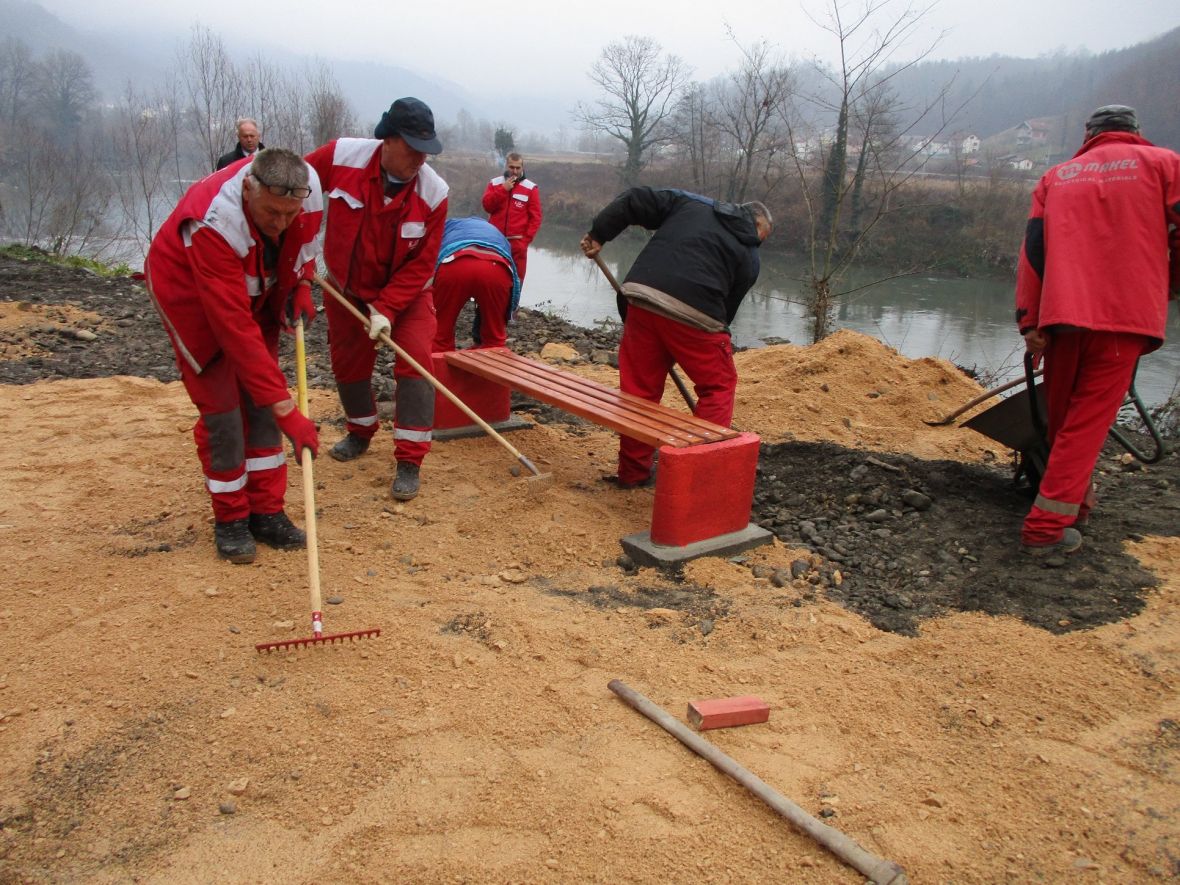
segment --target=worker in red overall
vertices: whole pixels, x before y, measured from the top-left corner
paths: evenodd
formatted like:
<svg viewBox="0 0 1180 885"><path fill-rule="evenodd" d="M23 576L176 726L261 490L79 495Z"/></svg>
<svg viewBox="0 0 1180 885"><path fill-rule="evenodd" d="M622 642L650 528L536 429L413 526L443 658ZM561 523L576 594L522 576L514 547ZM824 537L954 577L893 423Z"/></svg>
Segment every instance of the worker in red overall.
<svg viewBox="0 0 1180 885"><path fill-rule="evenodd" d="M434 282L433 293L437 314L437 329L433 347L435 353L455 350L455 325L463 308L470 299L475 301L477 319L472 333L477 347L503 347L507 341L507 323L518 307L520 288L508 240L488 222L475 217L446 220Z"/></svg>
<svg viewBox="0 0 1180 885"><path fill-rule="evenodd" d="M328 206L324 256L330 282L370 318L369 333L336 299L326 299L331 363L346 418L347 435L330 450L333 458L347 462L365 453L379 426L372 388L372 373L376 361L375 342L383 331L421 366L429 366L436 322L430 287L446 218L448 185L425 161L427 156L441 152L430 107L414 97L397 99L376 125L374 139L340 138L314 150L306 158L319 175ZM394 362L395 394L394 455L397 466L390 493L397 500L410 500L419 493L421 464L431 448L435 393L427 380L400 357Z"/></svg>
<svg viewBox="0 0 1180 885"><path fill-rule="evenodd" d="M173 344L181 379L200 416L193 431L215 517L215 541L219 556L235 563L250 563L256 556L255 539L281 549L305 547L305 536L284 513L287 471L280 430L294 442L297 455L304 447L318 453L316 426L297 410L277 360L279 331L299 317L310 322L316 315L311 293L322 213L321 192L316 174L296 153L270 148L205 178L190 187L153 239L144 265L149 292Z"/></svg>
<svg viewBox="0 0 1180 885"><path fill-rule="evenodd" d="M1022 526L1022 548L1037 557L1079 550L1092 501L1092 474L1107 435L1128 390L1139 357L1163 344L1169 299L1180 291L1180 154L1154 146L1142 137L1134 109L1112 104L1096 110L1086 123L1084 144L1073 158L1050 169L1036 186L1019 261L1016 291L1016 319L1029 351L1044 358L1050 456L1035 501Z"/></svg>
<svg viewBox="0 0 1180 885"><path fill-rule="evenodd" d="M514 152L507 155L504 173L490 181L486 187L482 199L482 206L487 213L489 222L502 232L509 241L518 277L522 284L526 274L527 252L542 223L542 210L539 189L535 182L525 177L523 157L520 153Z"/></svg>

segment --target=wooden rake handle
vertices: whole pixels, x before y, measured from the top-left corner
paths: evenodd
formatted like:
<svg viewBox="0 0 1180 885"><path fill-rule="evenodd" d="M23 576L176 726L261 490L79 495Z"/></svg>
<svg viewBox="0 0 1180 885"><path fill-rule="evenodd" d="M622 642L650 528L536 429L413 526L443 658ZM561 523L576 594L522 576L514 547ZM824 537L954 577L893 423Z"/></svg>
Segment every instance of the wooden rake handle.
<svg viewBox="0 0 1180 885"><path fill-rule="evenodd" d="M422 366L392 340L388 333L382 332L379 339L392 349L399 358L405 360L409 365L486 433L498 442L535 476L542 475L534 463L520 452L496 430L447 388L431 373ZM314 279L321 288L336 300L368 329L371 321L334 287L319 275L315 275Z"/></svg>
<svg viewBox="0 0 1180 885"><path fill-rule="evenodd" d="M303 447L300 452L303 492L305 511L305 527L308 564L312 626L314 637L322 636L322 608L318 553L318 539L316 521L315 488L313 469L313 458L310 449ZM304 416L310 418L306 364L306 352L303 320L301 316L295 326L295 344L298 408Z"/></svg>
<svg viewBox="0 0 1180 885"><path fill-rule="evenodd" d="M669 732L683 744L752 792L774 810L841 860L879 885L905 885L908 881L905 871L896 863L877 856L866 850L848 836L813 817L709 742L698 735L644 696L616 678L608 684L609 689L630 706Z"/></svg>

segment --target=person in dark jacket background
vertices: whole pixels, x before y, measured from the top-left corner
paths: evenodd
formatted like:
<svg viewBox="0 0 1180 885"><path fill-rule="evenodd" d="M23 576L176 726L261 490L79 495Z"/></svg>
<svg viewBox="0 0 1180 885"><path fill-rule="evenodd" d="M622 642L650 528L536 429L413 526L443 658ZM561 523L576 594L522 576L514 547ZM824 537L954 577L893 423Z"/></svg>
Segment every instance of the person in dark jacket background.
<svg viewBox="0 0 1180 885"><path fill-rule="evenodd" d="M693 383L698 399L694 415L725 427L731 423L737 381L729 325L759 273L758 248L774 228L770 213L761 202L738 204L717 201L681 190L638 187L623 192L597 215L580 245L590 259L629 225L638 225L655 232L630 269L622 286L625 301L619 302L624 324L619 353L620 390L659 403L671 367L678 362ZM617 482L621 488L630 488L651 483L654 448L621 436Z"/></svg>
<svg viewBox="0 0 1180 885"><path fill-rule="evenodd" d="M237 143L233 149L220 157L217 162L215 171L218 171L239 160L252 156L259 151L266 148L260 141L260 130L255 120L246 117L238 119L236 126Z"/></svg>
<svg viewBox="0 0 1180 885"><path fill-rule="evenodd" d="M1180 155L1143 139L1134 109L1121 104L1099 107L1086 122L1084 142L1074 157L1048 170L1034 190L1017 272L1016 319L1028 351L1043 356L1050 454L1035 501L1022 526L1022 546L1026 553L1041 556L1077 551L1084 541L1080 532L1095 501L1092 474L1108 432L1130 385L1139 357L1158 348L1164 341L1169 297L1180 292Z"/></svg>

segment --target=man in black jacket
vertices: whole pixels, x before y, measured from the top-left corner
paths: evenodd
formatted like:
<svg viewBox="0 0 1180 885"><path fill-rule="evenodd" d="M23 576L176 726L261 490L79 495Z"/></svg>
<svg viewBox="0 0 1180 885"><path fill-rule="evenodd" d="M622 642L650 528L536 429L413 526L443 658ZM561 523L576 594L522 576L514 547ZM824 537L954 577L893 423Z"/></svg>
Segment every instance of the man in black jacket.
<svg viewBox="0 0 1180 885"><path fill-rule="evenodd" d="M216 170L219 170L239 160L252 155L265 147L260 141L260 132L256 121L250 118L239 118L236 129L238 141L233 150L221 156L217 161Z"/></svg>
<svg viewBox="0 0 1180 885"><path fill-rule="evenodd" d="M773 229L772 217L763 203L728 204L680 190L636 187L622 193L596 216L580 247L592 259L606 243L634 223L655 232L630 269L622 286L625 301L619 304L625 322L619 352L620 390L659 403L670 368L678 362L694 384L698 400L694 415L725 427L731 423L737 381L729 325L759 273L758 247ZM650 483L654 449L635 440L621 436L618 473L619 487L629 488Z"/></svg>

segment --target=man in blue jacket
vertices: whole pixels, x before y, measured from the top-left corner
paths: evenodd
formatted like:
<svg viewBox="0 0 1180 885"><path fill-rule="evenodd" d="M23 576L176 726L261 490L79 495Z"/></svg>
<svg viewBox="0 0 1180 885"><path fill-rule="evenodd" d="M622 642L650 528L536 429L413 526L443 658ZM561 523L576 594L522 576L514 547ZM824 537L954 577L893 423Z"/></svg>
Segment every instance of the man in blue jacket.
<svg viewBox="0 0 1180 885"><path fill-rule="evenodd" d="M433 295L437 319L433 352L455 350L455 323L470 297L477 304L477 320L473 335L478 347L501 347L507 343L506 325L519 304L520 283L508 239L493 225L479 217L446 220L434 278Z"/></svg>
<svg viewBox="0 0 1180 885"><path fill-rule="evenodd" d="M659 403L670 368L678 362L693 383L698 400L694 415L725 427L731 423L737 381L729 325L759 273L758 247L773 230L772 216L762 203L729 204L679 190L638 187L623 192L598 214L580 244L585 255L592 258L629 225L638 225L655 232L630 269L622 285L625 304L620 304L624 324L619 356L620 390ZM654 448L621 436L618 473L619 487L630 488L651 483Z"/></svg>

